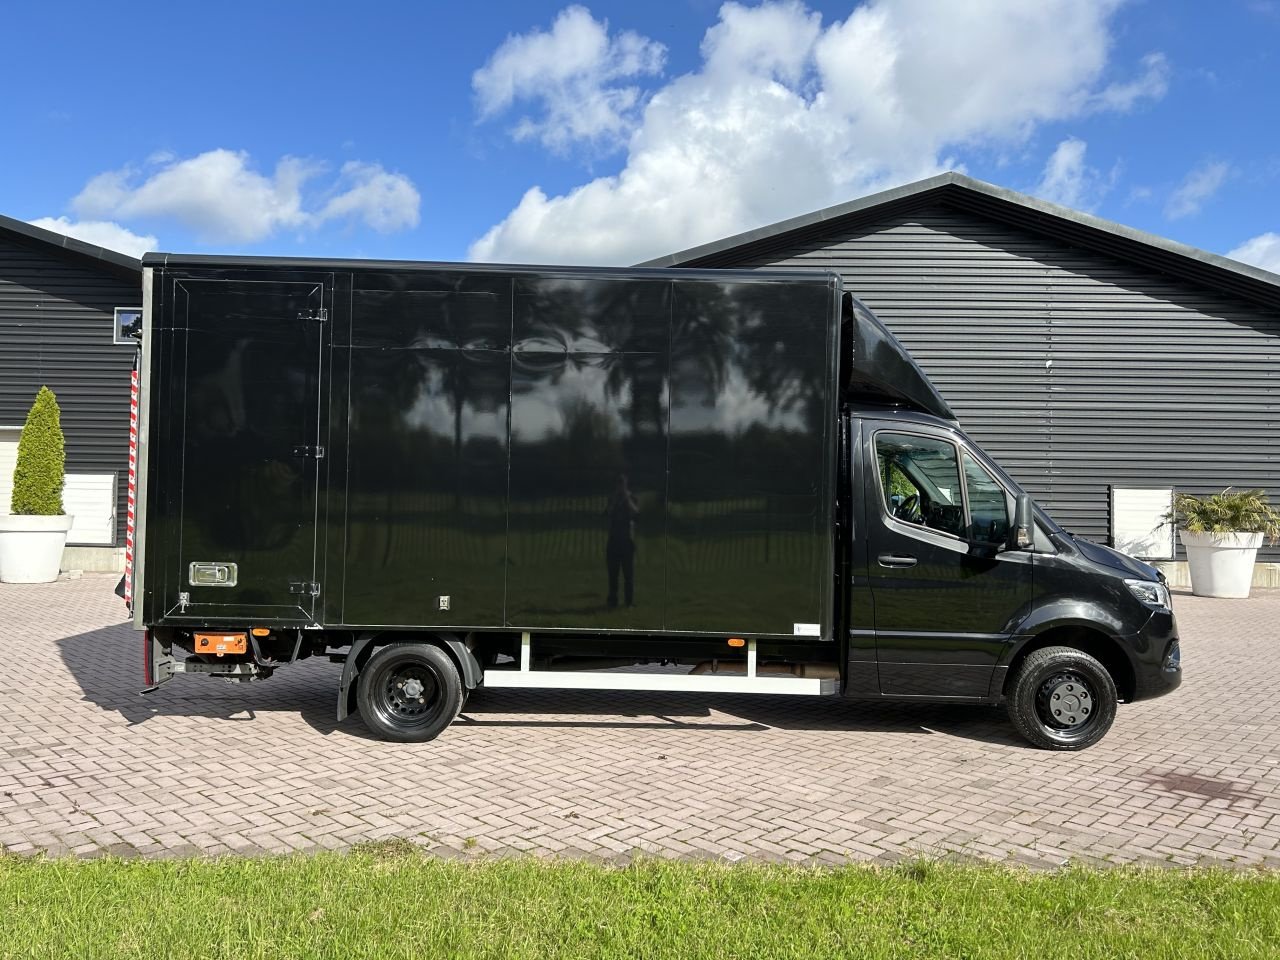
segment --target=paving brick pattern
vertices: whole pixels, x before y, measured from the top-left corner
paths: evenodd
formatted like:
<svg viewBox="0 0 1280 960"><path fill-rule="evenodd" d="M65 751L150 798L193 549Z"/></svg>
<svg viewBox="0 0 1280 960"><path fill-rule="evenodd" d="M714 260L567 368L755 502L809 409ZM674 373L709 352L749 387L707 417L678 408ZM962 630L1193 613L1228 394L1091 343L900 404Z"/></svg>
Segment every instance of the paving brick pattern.
<svg viewBox="0 0 1280 960"><path fill-rule="evenodd" d="M1236 602L1177 597L1187 680L1167 698L1121 707L1116 726L1101 744L1080 754L1052 754L1024 747L997 708L857 704L834 699L494 690L475 693L457 723L434 744L396 745L373 740L358 718L333 721L338 665L311 661L282 670L266 683L233 685L201 677L178 677L150 697L140 697L140 646L106 577L47 585L0 585L0 843L10 851L161 856L326 849L403 836L445 855L522 852L623 861L637 853L673 857L844 862L949 855L1050 866L1068 861L1280 866L1280 592Z"/></svg>

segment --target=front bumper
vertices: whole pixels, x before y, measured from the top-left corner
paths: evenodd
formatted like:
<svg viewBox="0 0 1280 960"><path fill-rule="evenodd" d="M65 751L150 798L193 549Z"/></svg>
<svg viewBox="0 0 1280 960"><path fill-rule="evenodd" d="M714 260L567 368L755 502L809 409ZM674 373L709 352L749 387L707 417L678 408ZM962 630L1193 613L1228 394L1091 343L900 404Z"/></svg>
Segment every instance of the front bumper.
<svg viewBox="0 0 1280 960"><path fill-rule="evenodd" d="M1135 679L1133 700L1149 699L1167 694L1178 688L1182 681L1182 673L1178 632L1175 614L1170 610L1155 612L1140 632L1130 639L1130 649L1134 655L1133 660Z"/></svg>

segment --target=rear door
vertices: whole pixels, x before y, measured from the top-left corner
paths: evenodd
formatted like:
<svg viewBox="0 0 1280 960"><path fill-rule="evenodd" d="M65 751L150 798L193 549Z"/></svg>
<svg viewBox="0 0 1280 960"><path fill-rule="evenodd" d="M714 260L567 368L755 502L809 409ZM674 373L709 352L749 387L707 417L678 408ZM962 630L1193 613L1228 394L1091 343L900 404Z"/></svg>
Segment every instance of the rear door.
<svg viewBox="0 0 1280 960"><path fill-rule="evenodd" d="M178 279L173 284L173 325L185 329L185 380L177 560L177 589L165 600L166 616L179 619L311 622L321 587L316 572L318 486L324 462L320 418L322 382L321 360L327 347L332 282L322 278L290 281Z"/></svg>

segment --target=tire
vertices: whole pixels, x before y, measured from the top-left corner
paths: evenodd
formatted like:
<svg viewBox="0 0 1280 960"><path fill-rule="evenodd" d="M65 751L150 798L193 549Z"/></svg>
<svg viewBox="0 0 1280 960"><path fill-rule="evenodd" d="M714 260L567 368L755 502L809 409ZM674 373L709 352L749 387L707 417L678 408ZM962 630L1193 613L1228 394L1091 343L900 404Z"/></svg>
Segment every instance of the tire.
<svg viewBox="0 0 1280 960"><path fill-rule="evenodd" d="M1055 646L1035 651L1024 660L1013 679L1007 701L1007 709L1014 726L1022 737L1038 748L1068 751L1081 750L1101 740L1114 722L1118 701L1117 691L1112 677L1098 660L1078 649Z"/></svg>
<svg viewBox="0 0 1280 960"><path fill-rule="evenodd" d="M450 725L461 710L464 698L461 677L451 657L439 647L421 643L396 643L376 650L360 672L357 684L357 706L364 723L382 739L401 742L425 742L434 739Z"/></svg>

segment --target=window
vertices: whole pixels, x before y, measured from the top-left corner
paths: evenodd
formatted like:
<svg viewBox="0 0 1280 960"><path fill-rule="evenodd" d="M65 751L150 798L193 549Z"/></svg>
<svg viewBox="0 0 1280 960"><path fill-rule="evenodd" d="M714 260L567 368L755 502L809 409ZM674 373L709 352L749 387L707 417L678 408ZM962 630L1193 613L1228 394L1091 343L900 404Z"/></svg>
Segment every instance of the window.
<svg viewBox="0 0 1280 960"><path fill-rule="evenodd" d="M142 310L135 308L115 308L114 313L115 317L114 342L120 344L136 345L141 342L142 332Z"/></svg>
<svg viewBox="0 0 1280 960"><path fill-rule="evenodd" d="M877 435L875 442L886 511L893 517L904 522L960 537L966 534L960 474L955 446L949 442L921 436L883 433Z"/></svg>
<svg viewBox="0 0 1280 960"><path fill-rule="evenodd" d="M880 433L875 438L878 465L886 512L897 520L970 540L1001 544L1008 540L1011 524L1007 495L1004 489L969 451L962 452L957 462L957 446L945 440L906 434ZM961 484L961 463L963 467L963 494Z"/></svg>
<svg viewBox="0 0 1280 960"><path fill-rule="evenodd" d="M992 543L1004 543L1009 539L1010 521L1005 491L978 462L966 451L963 458L970 517L970 539Z"/></svg>

